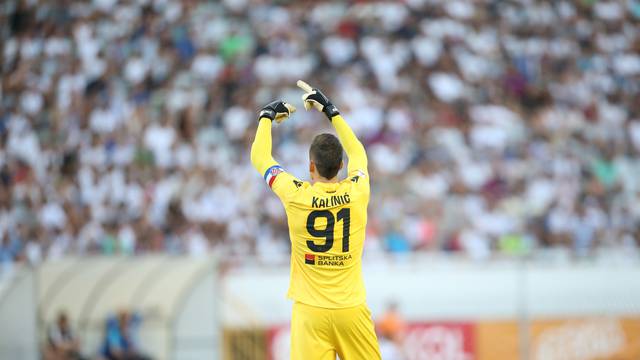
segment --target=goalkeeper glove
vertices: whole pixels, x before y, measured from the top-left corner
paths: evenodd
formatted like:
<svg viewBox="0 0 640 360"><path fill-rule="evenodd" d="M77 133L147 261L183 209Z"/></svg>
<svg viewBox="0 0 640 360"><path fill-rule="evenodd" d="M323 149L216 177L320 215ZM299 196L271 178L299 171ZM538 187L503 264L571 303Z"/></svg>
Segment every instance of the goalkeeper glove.
<svg viewBox="0 0 640 360"><path fill-rule="evenodd" d="M313 88L305 82L301 80L298 80L297 84L305 93L302 98L306 111L313 107L322 112L326 115L330 121L334 115L335 116L339 114L338 109L331 102L319 89Z"/></svg>
<svg viewBox="0 0 640 360"><path fill-rule="evenodd" d="M259 113L258 121L262 118L267 118L273 121L274 120L279 124L288 118L292 113L296 111L296 108L292 105L281 100L276 100L264 106Z"/></svg>

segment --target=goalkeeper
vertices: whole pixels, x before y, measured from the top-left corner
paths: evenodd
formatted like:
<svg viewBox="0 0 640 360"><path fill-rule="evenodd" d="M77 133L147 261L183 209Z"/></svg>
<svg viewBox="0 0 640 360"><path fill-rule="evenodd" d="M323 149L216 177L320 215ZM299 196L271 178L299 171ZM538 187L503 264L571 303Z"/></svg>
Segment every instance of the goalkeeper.
<svg viewBox="0 0 640 360"><path fill-rule="evenodd" d="M291 360L335 360L337 354L341 360L373 360L381 358L370 312L367 306L361 266L370 189L365 150L337 109L321 91L299 80L297 85L304 90L303 100L306 110L314 108L324 113L335 128L338 138L328 133L317 135L310 146L309 155L310 182L301 181L284 170L272 157L271 129L273 119L280 124L296 109L284 101L275 101L265 106L259 114L257 134L251 149L251 162L284 205L288 220L289 233L292 246L290 283L287 296L294 301L291 326ZM348 177L342 181L338 179L338 172L343 166L343 146L348 158Z"/></svg>

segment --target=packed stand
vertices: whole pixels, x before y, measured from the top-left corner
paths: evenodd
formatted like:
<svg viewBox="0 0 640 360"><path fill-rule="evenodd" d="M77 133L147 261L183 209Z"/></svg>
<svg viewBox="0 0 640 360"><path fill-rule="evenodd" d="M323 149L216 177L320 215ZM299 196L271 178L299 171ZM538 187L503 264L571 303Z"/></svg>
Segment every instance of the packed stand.
<svg viewBox="0 0 640 360"><path fill-rule="evenodd" d="M64 1L8 0L0 5L2 89L0 123L0 265L22 260L32 264L70 254L188 253L197 256L214 252L229 260L255 254L262 262L286 262L289 244L284 210L249 164L249 150L256 126L256 110L274 98L283 98L301 107L295 81L303 78L328 93L367 147L372 185L366 257L434 251L460 253L479 260L502 254L541 254L543 249L561 249L572 256L590 257L596 249L620 249L628 253L640 243L640 2L636 0L604 1L488 1L410 0L399 2L254 1L250 0L203 1L125 0ZM284 125L274 127L274 155L288 171L304 179L308 178L307 149L313 135L331 128L321 116L300 111Z"/></svg>

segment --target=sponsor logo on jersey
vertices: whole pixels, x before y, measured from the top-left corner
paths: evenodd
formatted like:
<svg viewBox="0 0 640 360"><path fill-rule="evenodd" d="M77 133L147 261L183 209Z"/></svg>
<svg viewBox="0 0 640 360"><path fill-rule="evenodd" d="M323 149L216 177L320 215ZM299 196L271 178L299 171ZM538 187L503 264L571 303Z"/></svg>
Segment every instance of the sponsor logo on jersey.
<svg viewBox="0 0 640 360"><path fill-rule="evenodd" d="M265 172L264 179L268 185L271 189L273 183L275 180L278 174L284 172L283 168L279 165L275 165L271 167Z"/></svg>
<svg viewBox="0 0 640 360"><path fill-rule="evenodd" d="M305 254L305 264L314 265L315 265L315 255L313 254Z"/></svg>
<svg viewBox="0 0 640 360"><path fill-rule="evenodd" d="M353 258L351 254L339 255L323 255L305 254L305 264L311 265L324 266L344 266L346 261L350 260Z"/></svg>
<svg viewBox="0 0 640 360"><path fill-rule="evenodd" d="M353 259L351 254L347 254L345 255L335 255L331 256L319 255L317 259L317 265L322 266L344 266L346 261Z"/></svg>

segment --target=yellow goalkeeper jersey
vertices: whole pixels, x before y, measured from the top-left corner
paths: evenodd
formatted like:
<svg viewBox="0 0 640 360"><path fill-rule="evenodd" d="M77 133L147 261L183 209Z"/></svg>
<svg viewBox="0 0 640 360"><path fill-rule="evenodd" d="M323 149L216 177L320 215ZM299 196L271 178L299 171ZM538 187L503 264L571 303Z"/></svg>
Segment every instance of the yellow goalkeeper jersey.
<svg viewBox="0 0 640 360"><path fill-rule="evenodd" d="M286 211L292 248L291 259L290 284L287 297L305 304L326 308L343 308L356 306L365 302L366 295L362 275L361 263L367 219L367 209L370 191L366 155L363 147L341 116L333 116L332 122L349 159L348 178L336 183L317 182L313 184L301 181L285 171L271 156L271 120L261 119L255 141L252 148L252 163L263 175L265 181L281 200Z"/></svg>

